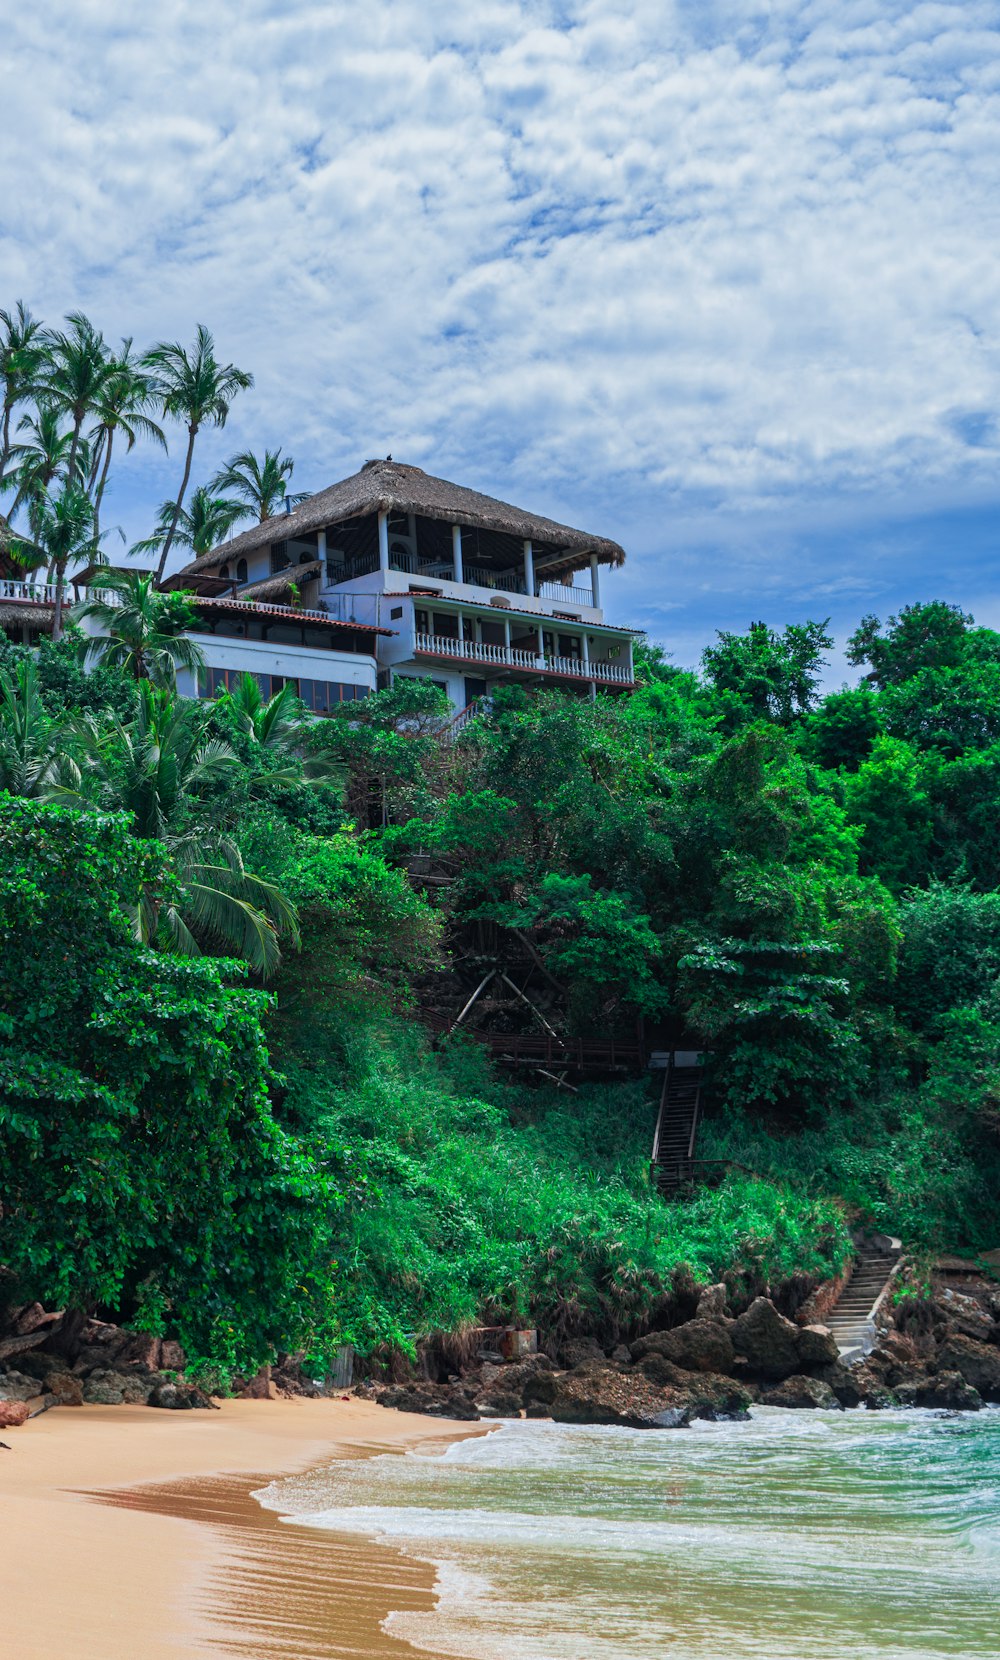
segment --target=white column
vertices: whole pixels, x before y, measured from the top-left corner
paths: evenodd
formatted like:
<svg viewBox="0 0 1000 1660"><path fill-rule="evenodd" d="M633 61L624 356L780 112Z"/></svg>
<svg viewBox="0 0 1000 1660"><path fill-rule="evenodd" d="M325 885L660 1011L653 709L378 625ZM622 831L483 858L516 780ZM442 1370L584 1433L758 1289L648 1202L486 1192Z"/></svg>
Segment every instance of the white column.
<svg viewBox="0 0 1000 1660"><path fill-rule="evenodd" d="M317 557L321 563L322 567L320 578L321 585L325 585L326 579L327 537L325 528L317 531Z"/></svg>
<svg viewBox="0 0 1000 1660"><path fill-rule="evenodd" d="M511 647L511 627L509 618L503 618L504 640L505 649L508 654L508 661Z"/></svg>
<svg viewBox="0 0 1000 1660"><path fill-rule="evenodd" d="M537 630L537 643L538 655L540 666L543 664L545 652L544 645L544 629L542 624L539 624Z"/></svg>
<svg viewBox="0 0 1000 1660"><path fill-rule="evenodd" d="M462 555L462 536L461 527L457 524L452 526L453 562L453 577L456 582L463 583L464 579Z"/></svg>
<svg viewBox="0 0 1000 1660"><path fill-rule="evenodd" d="M581 660L585 667L589 667L590 660L589 651L589 637L584 633L581 638Z"/></svg>
<svg viewBox="0 0 1000 1660"><path fill-rule="evenodd" d="M525 540L523 544L524 566L524 573L526 592L529 597L535 597L535 581L532 544L530 540Z"/></svg>
<svg viewBox="0 0 1000 1660"><path fill-rule="evenodd" d="M383 511L378 513L378 533L379 567L382 572L389 572L389 551L387 526L388 516L387 512Z"/></svg>
<svg viewBox="0 0 1000 1660"><path fill-rule="evenodd" d="M598 557L593 553L590 557L590 564L592 588L592 602L595 608L599 609L601 604L600 593L599 570Z"/></svg>

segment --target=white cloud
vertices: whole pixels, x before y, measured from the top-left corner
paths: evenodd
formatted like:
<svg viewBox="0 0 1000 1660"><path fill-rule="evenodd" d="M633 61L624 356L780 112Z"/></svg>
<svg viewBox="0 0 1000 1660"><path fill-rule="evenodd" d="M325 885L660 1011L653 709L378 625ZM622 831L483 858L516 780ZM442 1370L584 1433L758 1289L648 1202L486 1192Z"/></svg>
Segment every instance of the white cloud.
<svg viewBox="0 0 1000 1660"><path fill-rule="evenodd" d="M392 453L653 549L697 547L718 528L738 544L742 526L789 523L838 501L906 502L918 488L957 503L996 476L1000 303L996 158L1000 150L1000 5L991 0L934 5L868 0L491 0L463 9L428 0L276 5L260 0L165 0L127 20L96 0L47 0L7 22L0 292L52 316L81 305L112 334L188 337L201 319L215 329L220 350L258 377L223 435L207 437L195 470L206 471L230 446L281 442L298 457L298 483L320 487L373 453ZM116 511L138 532L140 504L169 491L175 465L148 453L120 474ZM755 530L727 579L765 589L782 574Z"/></svg>

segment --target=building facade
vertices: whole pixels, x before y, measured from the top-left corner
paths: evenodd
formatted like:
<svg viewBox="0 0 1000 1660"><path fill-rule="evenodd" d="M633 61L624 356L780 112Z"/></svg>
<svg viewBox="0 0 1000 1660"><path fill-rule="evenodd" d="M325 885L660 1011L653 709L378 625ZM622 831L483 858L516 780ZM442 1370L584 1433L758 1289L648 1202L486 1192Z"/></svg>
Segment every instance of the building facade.
<svg viewBox="0 0 1000 1660"><path fill-rule="evenodd" d="M367 462L358 474L309 498L292 512L264 522L193 562L170 578L167 585L191 592L210 632L198 636L208 667L204 688L211 689L215 673L245 667L279 677L312 681L333 665L305 661L323 633L342 658L348 630L357 637L352 662L336 685L387 685L402 677L431 679L460 711L502 683L550 684L587 693L626 690L633 685L632 631L605 623L601 602L601 573L625 560L619 545L526 512L397 462ZM373 661L362 670L363 641L370 642Z"/></svg>

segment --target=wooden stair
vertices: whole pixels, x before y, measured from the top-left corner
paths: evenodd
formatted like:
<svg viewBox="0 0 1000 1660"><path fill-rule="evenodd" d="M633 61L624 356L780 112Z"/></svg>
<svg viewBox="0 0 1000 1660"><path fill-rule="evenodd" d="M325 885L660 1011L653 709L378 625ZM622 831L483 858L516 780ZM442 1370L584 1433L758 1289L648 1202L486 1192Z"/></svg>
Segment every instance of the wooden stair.
<svg viewBox="0 0 1000 1660"><path fill-rule="evenodd" d="M702 1071L699 1066L669 1066L665 1069L651 1163L651 1176L659 1192L668 1197L692 1181L694 1173L694 1152L699 1118Z"/></svg>
<svg viewBox="0 0 1000 1660"><path fill-rule="evenodd" d="M900 1259L901 1243L893 1239L888 1250L864 1247L860 1250L851 1275L840 1296L824 1323L829 1326L837 1342L841 1360L848 1364L858 1363L871 1350L876 1339L875 1315L886 1293Z"/></svg>

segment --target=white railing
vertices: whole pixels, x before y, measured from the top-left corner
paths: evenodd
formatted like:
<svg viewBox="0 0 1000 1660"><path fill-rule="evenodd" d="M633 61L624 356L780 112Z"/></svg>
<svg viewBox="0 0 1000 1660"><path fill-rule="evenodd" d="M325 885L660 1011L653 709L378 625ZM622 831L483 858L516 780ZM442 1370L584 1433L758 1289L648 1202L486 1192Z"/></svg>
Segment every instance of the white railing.
<svg viewBox="0 0 1000 1660"><path fill-rule="evenodd" d="M628 666L604 661L592 661L586 665L581 659L551 655L543 655L515 648L431 634L419 631L415 635L415 650L430 655L504 667L509 667L560 674L587 681L592 680L613 684L632 684L633 676Z"/></svg>
<svg viewBox="0 0 1000 1660"><path fill-rule="evenodd" d="M594 603L593 590L564 584L560 582L542 582L537 585L537 597L552 600L586 605L592 607Z"/></svg>
<svg viewBox="0 0 1000 1660"><path fill-rule="evenodd" d="M38 583L3 579L0 583L0 600L16 601L22 603L54 604L56 596L56 585L42 582ZM73 594L67 589L65 597L71 602Z"/></svg>
<svg viewBox="0 0 1000 1660"><path fill-rule="evenodd" d="M463 563L463 580L465 584L515 594L525 594L524 572L514 569L499 572Z"/></svg>

